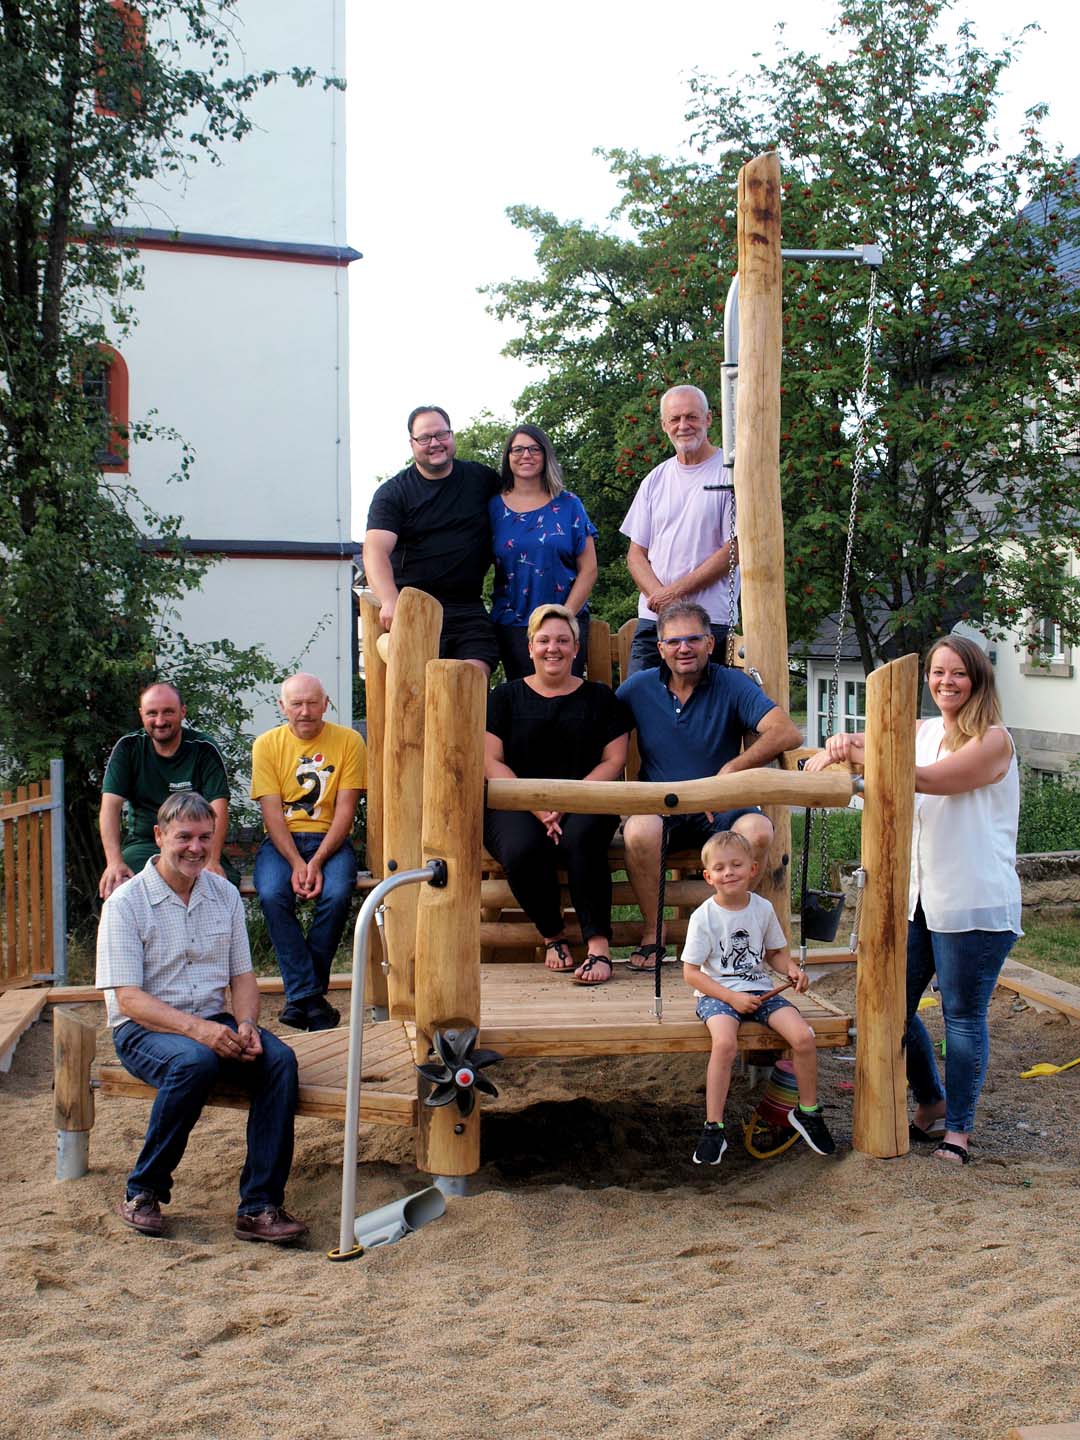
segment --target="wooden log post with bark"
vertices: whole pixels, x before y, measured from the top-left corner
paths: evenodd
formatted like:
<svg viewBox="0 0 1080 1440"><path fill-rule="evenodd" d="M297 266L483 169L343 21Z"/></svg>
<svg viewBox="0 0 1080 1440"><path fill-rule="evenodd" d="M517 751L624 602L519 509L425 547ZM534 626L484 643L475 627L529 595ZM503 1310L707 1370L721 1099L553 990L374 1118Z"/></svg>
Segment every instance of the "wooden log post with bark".
<svg viewBox="0 0 1080 1440"><path fill-rule="evenodd" d="M432 661L427 668L427 721L423 774L423 827L421 865L440 858L448 865L446 887L423 886L418 897L416 949L416 1050L418 1061L426 1060L435 1032L480 1025L480 855L483 823L485 678L477 666L455 661ZM439 1177L464 1177L477 1171L480 1157L480 1106L464 1118L454 1103L435 1109L419 1105L417 1167ZM420 1100L424 1100L426 1082L421 1081Z"/></svg>
<svg viewBox="0 0 1080 1440"><path fill-rule="evenodd" d="M408 587L399 596L389 640L385 698L385 736L382 779L384 864L387 870L412 870L421 865L421 839L424 816L425 667L437 656L443 609L430 595ZM415 952L418 891L408 885L391 893L385 901L385 936L390 968L387 978L390 1017L410 1020L415 1015ZM474 865L479 864L479 842Z"/></svg>

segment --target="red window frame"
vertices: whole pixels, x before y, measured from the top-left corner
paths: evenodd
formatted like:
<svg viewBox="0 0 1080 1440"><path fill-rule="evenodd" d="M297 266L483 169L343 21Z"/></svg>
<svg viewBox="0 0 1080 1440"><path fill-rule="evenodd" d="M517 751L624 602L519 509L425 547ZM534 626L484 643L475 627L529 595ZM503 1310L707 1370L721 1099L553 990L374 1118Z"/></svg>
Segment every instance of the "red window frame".
<svg viewBox="0 0 1080 1440"><path fill-rule="evenodd" d="M128 450L129 438L129 374L127 365L120 353L107 344L98 344L97 349L102 368L105 390L105 407L109 416L109 433L106 455L96 462L104 473L129 474Z"/></svg>
<svg viewBox="0 0 1080 1440"><path fill-rule="evenodd" d="M145 21L138 9L127 0L109 0L110 8L116 12L121 21L123 29L122 49L132 58L132 70L136 69L145 48ZM95 111L98 115L119 118L119 112L108 104L99 87L95 94ZM130 93L134 108L141 108L142 98L139 86L132 84ZM95 40L95 53L101 61L103 54L100 42ZM100 64L97 77L103 82L106 77L105 66Z"/></svg>

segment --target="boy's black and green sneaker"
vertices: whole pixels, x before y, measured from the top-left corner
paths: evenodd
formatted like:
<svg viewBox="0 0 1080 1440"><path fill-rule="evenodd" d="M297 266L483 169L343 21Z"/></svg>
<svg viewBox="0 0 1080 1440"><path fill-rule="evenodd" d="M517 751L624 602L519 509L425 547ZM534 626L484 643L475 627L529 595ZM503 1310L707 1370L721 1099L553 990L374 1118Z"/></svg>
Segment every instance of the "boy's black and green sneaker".
<svg viewBox="0 0 1080 1440"><path fill-rule="evenodd" d="M724 1125L714 1122L708 1122L705 1126L693 1156L694 1164L718 1165L727 1148Z"/></svg>
<svg viewBox="0 0 1080 1440"><path fill-rule="evenodd" d="M799 1105L788 1112L788 1122L815 1152L822 1155L829 1155L835 1152L835 1143L828 1129L820 1106L814 1110L805 1110Z"/></svg>

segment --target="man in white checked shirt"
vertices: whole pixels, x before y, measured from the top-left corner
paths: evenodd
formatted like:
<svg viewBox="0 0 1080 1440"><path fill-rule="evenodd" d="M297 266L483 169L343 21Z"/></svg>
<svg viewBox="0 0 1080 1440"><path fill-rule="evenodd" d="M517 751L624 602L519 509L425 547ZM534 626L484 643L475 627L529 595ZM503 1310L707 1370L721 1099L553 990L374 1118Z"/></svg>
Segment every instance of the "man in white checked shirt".
<svg viewBox="0 0 1080 1440"><path fill-rule="evenodd" d="M109 896L103 908L98 936L97 985L104 990L118 1058L132 1074L158 1089L146 1137L117 1212L139 1234L159 1238L165 1231L160 1206L171 1199L172 1176L212 1087L220 1080L247 1090L250 1097L246 1163L240 1178L240 1198L234 1233L239 1239L286 1243L304 1236L308 1227L284 1210L284 1193L293 1154L293 1122L298 1092L296 1054L272 1034L258 1027L259 993L251 963L242 904L237 890L221 877L206 871L214 830L215 814L203 796L189 790L170 796L158 810L154 836L161 852ZM226 986L231 992L232 1013L225 1009Z"/></svg>

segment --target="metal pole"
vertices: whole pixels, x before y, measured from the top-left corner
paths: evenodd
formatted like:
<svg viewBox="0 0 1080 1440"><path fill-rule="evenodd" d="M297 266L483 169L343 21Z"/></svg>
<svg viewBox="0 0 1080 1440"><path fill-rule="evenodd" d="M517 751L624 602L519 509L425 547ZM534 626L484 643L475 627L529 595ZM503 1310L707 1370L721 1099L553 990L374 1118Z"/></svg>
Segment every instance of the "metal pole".
<svg viewBox="0 0 1080 1440"><path fill-rule="evenodd" d="M66 896L64 804L64 762L62 757L50 760L50 835L53 932L53 948L52 965L55 983L62 985L67 983L66 927Z"/></svg>
<svg viewBox="0 0 1080 1440"><path fill-rule="evenodd" d="M423 868L393 874L382 881L369 893L360 909L354 931L352 984L349 1023L350 1027L346 1089L346 1110L338 1252L333 1258L342 1259L361 1252L355 1239L358 1136L362 1061L365 973L371 923L384 896L402 885L434 881L442 873L443 861L432 860Z"/></svg>
<svg viewBox="0 0 1080 1440"><path fill-rule="evenodd" d="M721 412L722 434L721 445L725 466L734 467L738 369L739 329L738 277L737 273L730 282L725 303L724 322L724 360L721 366ZM882 248L875 244L865 244L857 248L830 250L781 249L782 260L805 261L858 261L875 270L883 264Z"/></svg>

